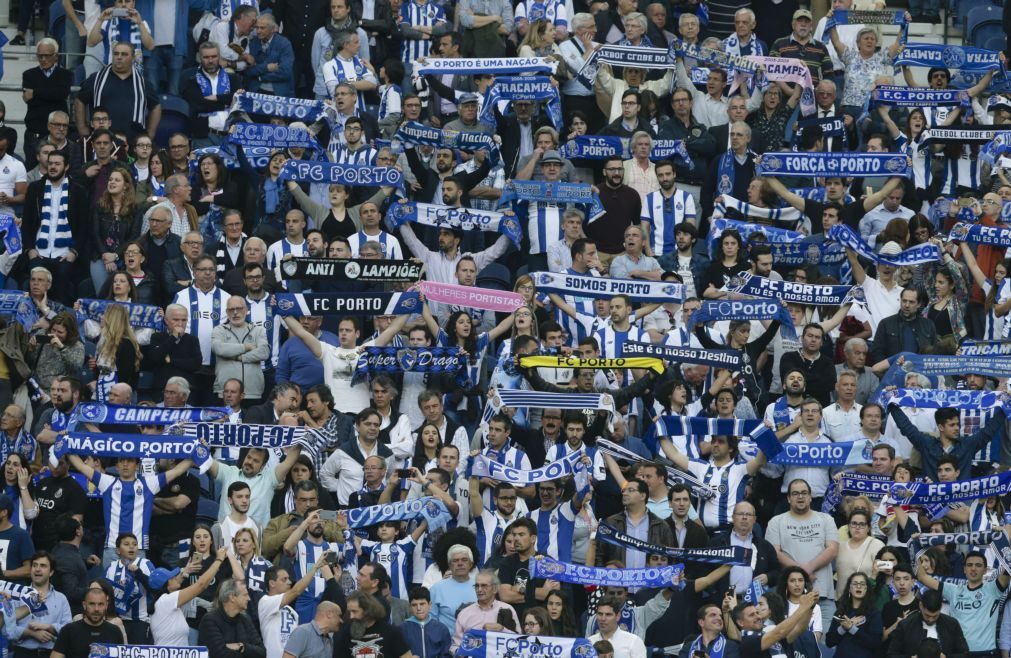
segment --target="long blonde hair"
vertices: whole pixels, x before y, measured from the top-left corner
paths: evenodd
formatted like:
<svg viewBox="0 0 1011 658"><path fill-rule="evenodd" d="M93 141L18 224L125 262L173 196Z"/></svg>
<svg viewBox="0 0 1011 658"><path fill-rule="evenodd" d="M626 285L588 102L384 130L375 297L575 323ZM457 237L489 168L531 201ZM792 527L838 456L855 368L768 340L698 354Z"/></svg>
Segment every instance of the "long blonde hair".
<svg viewBox="0 0 1011 658"><path fill-rule="evenodd" d="M107 364L115 364L117 351L121 342L124 338L130 341L134 349L135 359L135 368L139 368L141 357L141 352L139 344L132 328L129 323L128 315L125 306L118 304L109 304L102 319L102 336L97 346L97 362Z"/></svg>

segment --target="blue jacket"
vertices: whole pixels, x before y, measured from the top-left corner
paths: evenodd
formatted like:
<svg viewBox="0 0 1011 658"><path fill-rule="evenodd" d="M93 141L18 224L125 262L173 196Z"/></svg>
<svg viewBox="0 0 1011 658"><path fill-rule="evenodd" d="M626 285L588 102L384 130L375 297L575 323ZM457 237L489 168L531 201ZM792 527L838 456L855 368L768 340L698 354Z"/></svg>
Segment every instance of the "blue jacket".
<svg viewBox="0 0 1011 658"><path fill-rule="evenodd" d="M431 616L423 623L412 616L401 625L400 629L412 653L421 658L451 658L450 650L452 637L450 632L442 622Z"/></svg>
<svg viewBox="0 0 1011 658"><path fill-rule="evenodd" d="M263 82L270 82L273 86L273 94L280 96L294 96L294 57L293 48L290 41L279 32L275 32L265 51L259 38L255 38L250 41L249 51L256 61L256 65L247 68L245 72L247 83L247 88L252 91L259 91ZM274 71L267 71L267 65L272 63L278 64L278 69Z"/></svg>
<svg viewBox="0 0 1011 658"><path fill-rule="evenodd" d="M316 358L300 338L290 337L281 347L278 357L278 365L276 371L276 383L282 383L291 382L299 385L303 393L314 385L324 384L324 374L321 360ZM334 334L327 331L321 331L320 340L331 345L339 346L339 338Z"/></svg>

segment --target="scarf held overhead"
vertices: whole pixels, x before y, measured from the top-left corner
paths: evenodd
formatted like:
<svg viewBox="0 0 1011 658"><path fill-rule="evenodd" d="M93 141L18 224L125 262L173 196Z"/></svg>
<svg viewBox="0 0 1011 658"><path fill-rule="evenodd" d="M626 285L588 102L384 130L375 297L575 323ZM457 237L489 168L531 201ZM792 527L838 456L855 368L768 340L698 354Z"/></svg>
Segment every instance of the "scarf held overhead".
<svg viewBox="0 0 1011 658"><path fill-rule="evenodd" d="M365 315L409 315L420 311L420 298L418 292L390 293L278 293L273 296L272 303L278 315L296 317L350 314Z"/></svg>
<svg viewBox="0 0 1011 658"><path fill-rule="evenodd" d="M395 167L378 167L366 165L339 164L320 162L310 162L298 160L289 160L281 170L279 180L325 184L339 184L352 187L359 186L385 186L403 189L403 174Z"/></svg>
<svg viewBox="0 0 1011 658"><path fill-rule="evenodd" d="M469 462L469 471L471 475L480 478L485 477L523 487L534 483L551 481L574 474L581 468L582 460L585 453L580 449L567 455L540 468L527 471L506 466L483 454L474 455Z"/></svg>
<svg viewBox="0 0 1011 658"><path fill-rule="evenodd" d="M987 377L1000 378L1011 377L1011 357L987 356L920 355L912 353L904 352L890 358L891 366L881 380L879 388L875 395L877 400L885 388L890 386L904 387L906 373L914 372L927 376L936 387L936 379L941 376L963 376L967 374L978 374Z"/></svg>
<svg viewBox="0 0 1011 658"><path fill-rule="evenodd" d="M305 439L306 434L315 431L308 428L300 427L251 424L228 423L189 422L172 429L180 432L185 436L193 437L211 447L232 448L246 448L251 447L269 449L277 449L286 448L297 442L303 444L312 442Z"/></svg>
<svg viewBox="0 0 1011 658"><path fill-rule="evenodd" d="M706 365L716 368L725 368L731 371L741 370L741 354L740 350L724 349L711 349L669 345L635 341L627 341L622 345L622 357L650 357L662 359L669 362Z"/></svg>
<svg viewBox="0 0 1011 658"><path fill-rule="evenodd" d="M999 52L965 46L919 43L908 43L905 47L893 61L894 66L936 67L981 73L1001 70L1002 66L999 57Z"/></svg>
<svg viewBox="0 0 1011 658"><path fill-rule="evenodd" d="M529 562L530 577L535 579L540 578L584 585L645 588L649 587L660 588L674 587L681 590L684 586L683 577L684 565L680 564L649 568L635 569L599 568L557 561L547 557L537 556Z"/></svg>
<svg viewBox="0 0 1011 658"><path fill-rule="evenodd" d="M682 284L625 279L616 279L549 272L535 272L531 274L538 292L553 293L565 296L585 297L597 299L609 299L617 295L625 295L637 302L684 302L684 288Z"/></svg>
<svg viewBox="0 0 1011 658"><path fill-rule="evenodd" d="M638 550L649 555L665 555L678 562L737 565L745 566L751 563L752 549L739 546L732 546L708 548L682 548L654 545L621 532L606 522L601 522L597 529L597 537L604 541L613 545L628 549Z"/></svg>
<svg viewBox="0 0 1011 658"><path fill-rule="evenodd" d="M591 185L582 183L551 182L543 181L520 181L512 180L507 182L498 203L500 207L515 202L533 202L582 205L587 207L586 222L591 223L606 213L601 201Z"/></svg>
<svg viewBox="0 0 1011 658"><path fill-rule="evenodd" d="M743 270L727 284L727 291L759 297L811 305L843 305L864 301L863 290L859 286L821 285L770 279Z"/></svg>
<svg viewBox="0 0 1011 658"><path fill-rule="evenodd" d="M160 425L170 425L186 422L210 422L227 418L231 413L229 409L213 407L203 408L175 408L108 404L84 401L78 404L73 413L73 419L77 422L97 424Z"/></svg>
<svg viewBox="0 0 1011 658"><path fill-rule="evenodd" d="M575 158L597 160L619 157L623 159L628 159L632 157L629 144L630 139L616 136L605 136L581 135L570 139L560 147L559 152L562 157L571 159ZM653 161L669 159L673 160L675 164L683 165L689 168L694 168L694 164L691 158L684 140L664 139L655 139L653 144L649 159Z"/></svg>
<svg viewBox="0 0 1011 658"><path fill-rule="evenodd" d="M869 245L849 226L838 224L830 228L826 237L855 252L861 257L878 263L899 267L912 266L937 262L940 258L940 253L936 245L927 243L911 247L894 256L883 256L879 254Z"/></svg>
<svg viewBox="0 0 1011 658"><path fill-rule="evenodd" d="M1011 488L1011 471L1002 473L952 482L924 483L894 483L891 492L892 497L902 504L917 505L952 502L987 498L993 496L1004 496Z"/></svg>
<svg viewBox="0 0 1011 658"><path fill-rule="evenodd" d="M99 456L104 457L125 457L163 459L192 459L198 465L208 462L210 455L208 448L197 440L190 437L173 436L169 435L111 434L71 432L58 438L50 455L50 465L55 468L62 456L70 454Z"/></svg>
<svg viewBox="0 0 1011 658"><path fill-rule="evenodd" d="M472 286L467 286L429 281L422 281L419 286L428 300L462 307L509 313L519 309L525 305L525 301L520 294L509 291L499 291Z"/></svg>
<svg viewBox="0 0 1011 658"><path fill-rule="evenodd" d="M546 57L517 57L513 58L431 58L422 63L415 64L414 73L421 75L466 74L492 74L496 75L512 73L555 73L558 64L554 59Z"/></svg>
<svg viewBox="0 0 1011 658"><path fill-rule="evenodd" d="M371 283L384 282L411 283L418 281L424 270L424 265L412 260L338 259L298 257L282 261L280 265L283 280L325 280L358 281Z"/></svg>
<svg viewBox="0 0 1011 658"><path fill-rule="evenodd" d="M949 231L949 239L958 242L965 242L1003 248L1011 247L1011 229L1003 227L989 226L959 222Z"/></svg>
<svg viewBox="0 0 1011 658"><path fill-rule="evenodd" d="M416 202L399 202L391 205L386 214L385 219L388 226L394 231L406 223L415 223L432 227L466 231L475 230L494 232L504 235L519 249L522 236L520 224L512 212L501 212L449 207L440 205Z"/></svg>
<svg viewBox="0 0 1011 658"><path fill-rule="evenodd" d="M416 500L351 509L347 510L347 526L352 529L367 527L386 521L395 521L412 520L421 516L429 522L429 527L434 530L444 526L449 519L450 515L444 503L434 497L423 497Z"/></svg>
<svg viewBox="0 0 1011 658"><path fill-rule="evenodd" d="M442 130L430 127L418 122L407 122L400 127L394 136L393 145L394 150L402 149L402 144L409 144L441 148L458 149L470 152L481 150L488 151L491 165L495 166L500 159L500 152L497 144L489 134L483 133L473 133Z"/></svg>
<svg viewBox="0 0 1011 658"><path fill-rule="evenodd" d="M774 320L779 321L786 337L795 338L795 329L790 315L785 304L778 301L758 300L706 300L701 306L690 318L688 327L690 331L696 324L726 320Z"/></svg>
<svg viewBox="0 0 1011 658"><path fill-rule="evenodd" d="M486 90L483 101L479 120L491 126L496 126L495 109L500 101L547 101L546 108L551 121L556 130L561 130L564 124L562 114L561 101L558 90L549 77L541 76L504 76L496 77L494 83Z"/></svg>
<svg viewBox="0 0 1011 658"><path fill-rule="evenodd" d="M241 123L234 123L233 131L229 137L229 142L246 147L289 148L320 149L319 145L312 134L305 128L299 127L279 126L271 124Z"/></svg>
<svg viewBox="0 0 1011 658"><path fill-rule="evenodd" d="M555 368L621 369L649 369L661 375L664 370L664 364L661 359L653 358L595 358L585 359L569 356L522 356L519 360L520 368L536 368L540 367Z"/></svg>
<svg viewBox="0 0 1011 658"><path fill-rule="evenodd" d="M364 348L358 359L353 384L379 373L421 372L435 374L457 374L459 385L466 383L466 373L462 371L466 364L466 358L461 355L459 347L445 348L440 347L422 348L414 348L389 346L381 347L370 346Z"/></svg>
<svg viewBox="0 0 1011 658"><path fill-rule="evenodd" d="M756 164L756 175L780 177L785 176L822 177L848 177L907 176L911 173L910 159L905 155L886 153L831 153L766 152Z"/></svg>

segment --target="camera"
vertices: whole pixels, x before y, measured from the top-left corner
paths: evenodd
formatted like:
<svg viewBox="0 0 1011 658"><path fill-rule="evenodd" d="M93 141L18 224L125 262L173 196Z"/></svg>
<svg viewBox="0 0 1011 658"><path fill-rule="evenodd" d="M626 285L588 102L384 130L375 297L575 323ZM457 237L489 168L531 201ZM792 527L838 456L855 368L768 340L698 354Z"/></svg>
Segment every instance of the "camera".
<svg viewBox="0 0 1011 658"><path fill-rule="evenodd" d="M112 18L127 18L129 14L127 8L114 8L112 11Z"/></svg>

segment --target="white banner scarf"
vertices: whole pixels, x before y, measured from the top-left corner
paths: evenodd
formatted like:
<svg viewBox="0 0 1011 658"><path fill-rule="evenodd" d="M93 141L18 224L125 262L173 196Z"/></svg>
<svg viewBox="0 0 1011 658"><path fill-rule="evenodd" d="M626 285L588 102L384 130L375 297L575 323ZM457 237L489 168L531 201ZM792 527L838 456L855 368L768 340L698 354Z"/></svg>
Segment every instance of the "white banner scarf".
<svg viewBox="0 0 1011 658"><path fill-rule="evenodd" d="M307 443L306 435L316 431L309 428L300 427L228 423L186 423L172 428L173 433L178 432L185 436L194 437L212 447L246 448L251 447L267 449L286 448L295 443Z"/></svg>
<svg viewBox="0 0 1011 658"><path fill-rule="evenodd" d="M209 658L209 652L206 646L172 646L150 645L119 645L100 643L91 643L90 648L89 658Z"/></svg>
<svg viewBox="0 0 1011 658"><path fill-rule="evenodd" d="M763 208L737 199L725 194L718 198L714 211L713 218L725 217L727 209L732 209L747 217L770 220L780 222L794 223L803 218L803 214L798 210L792 207L774 208Z"/></svg>
<svg viewBox="0 0 1011 658"><path fill-rule="evenodd" d="M513 633L478 630L467 630L463 635L455 656L461 658L516 658L520 657L557 658L597 658L597 652L586 638L570 638L527 635L519 635Z"/></svg>
<svg viewBox="0 0 1011 658"><path fill-rule="evenodd" d="M827 239L832 240L853 251L859 256L880 264L886 264L898 267L927 264L937 262L940 258L940 252L937 246L933 244L923 244L911 247L894 256L882 256L871 247L849 226L838 224L831 227L826 235Z"/></svg>
<svg viewBox="0 0 1011 658"><path fill-rule="evenodd" d="M705 483L693 475L670 466L666 466L666 479L669 486L677 483L684 484L692 490L692 495L698 498L711 499L718 494ZM649 461L637 454L608 440L597 438L596 448L605 455L609 455L614 459L634 464Z"/></svg>
<svg viewBox="0 0 1011 658"><path fill-rule="evenodd" d="M550 481L575 474L585 452L581 449L565 456L540 468L527 471L508 467L494 460L483 454L474 455L470 466L470 474L476 477L487 477L498 481L507 482L521 487L540 482Z"/></svg>
<svg viewBox="0 0 1011 658"><path fill-rule="evenodd" d="M921 145L962 143L967 144L985 144L994 140L1000 131L987 127L960 126L948 128L942 127L925 129L921 136Z"/></svg>
<svg viewBox="0 0 1011 658"><path fill-rule="evenodd" d="M424 63L416 62L414 66L414 72L421 75L465 74L469 75L478 74L539 73L556 73L558 62L548 57L516 57L514 58L429 58Z"/></svg>
<svg viewBox="0 0 1011 658"><path fill-rule="evenodd" d="M811 115L817 112L812 78L807 64L798 59L792 58L761 56L748 56L747 59L766 68L758 73L764 76L766 80L774 82L784 82L802 85L803 91L800 100L801 111L803 115ZM743 74L739 72L735 76L735 87L741 83Z"/></svg>
<svg viewBox="0 0 1011 658"><path fill-rule="evenodd" d="M552 292L563 295L601 299L608 299L618 295L626 295L634 301L643 302L682 302L684 298L684 285L674 283L584 276L550 272L535 272L530 275L539 292Z"/></svg>

